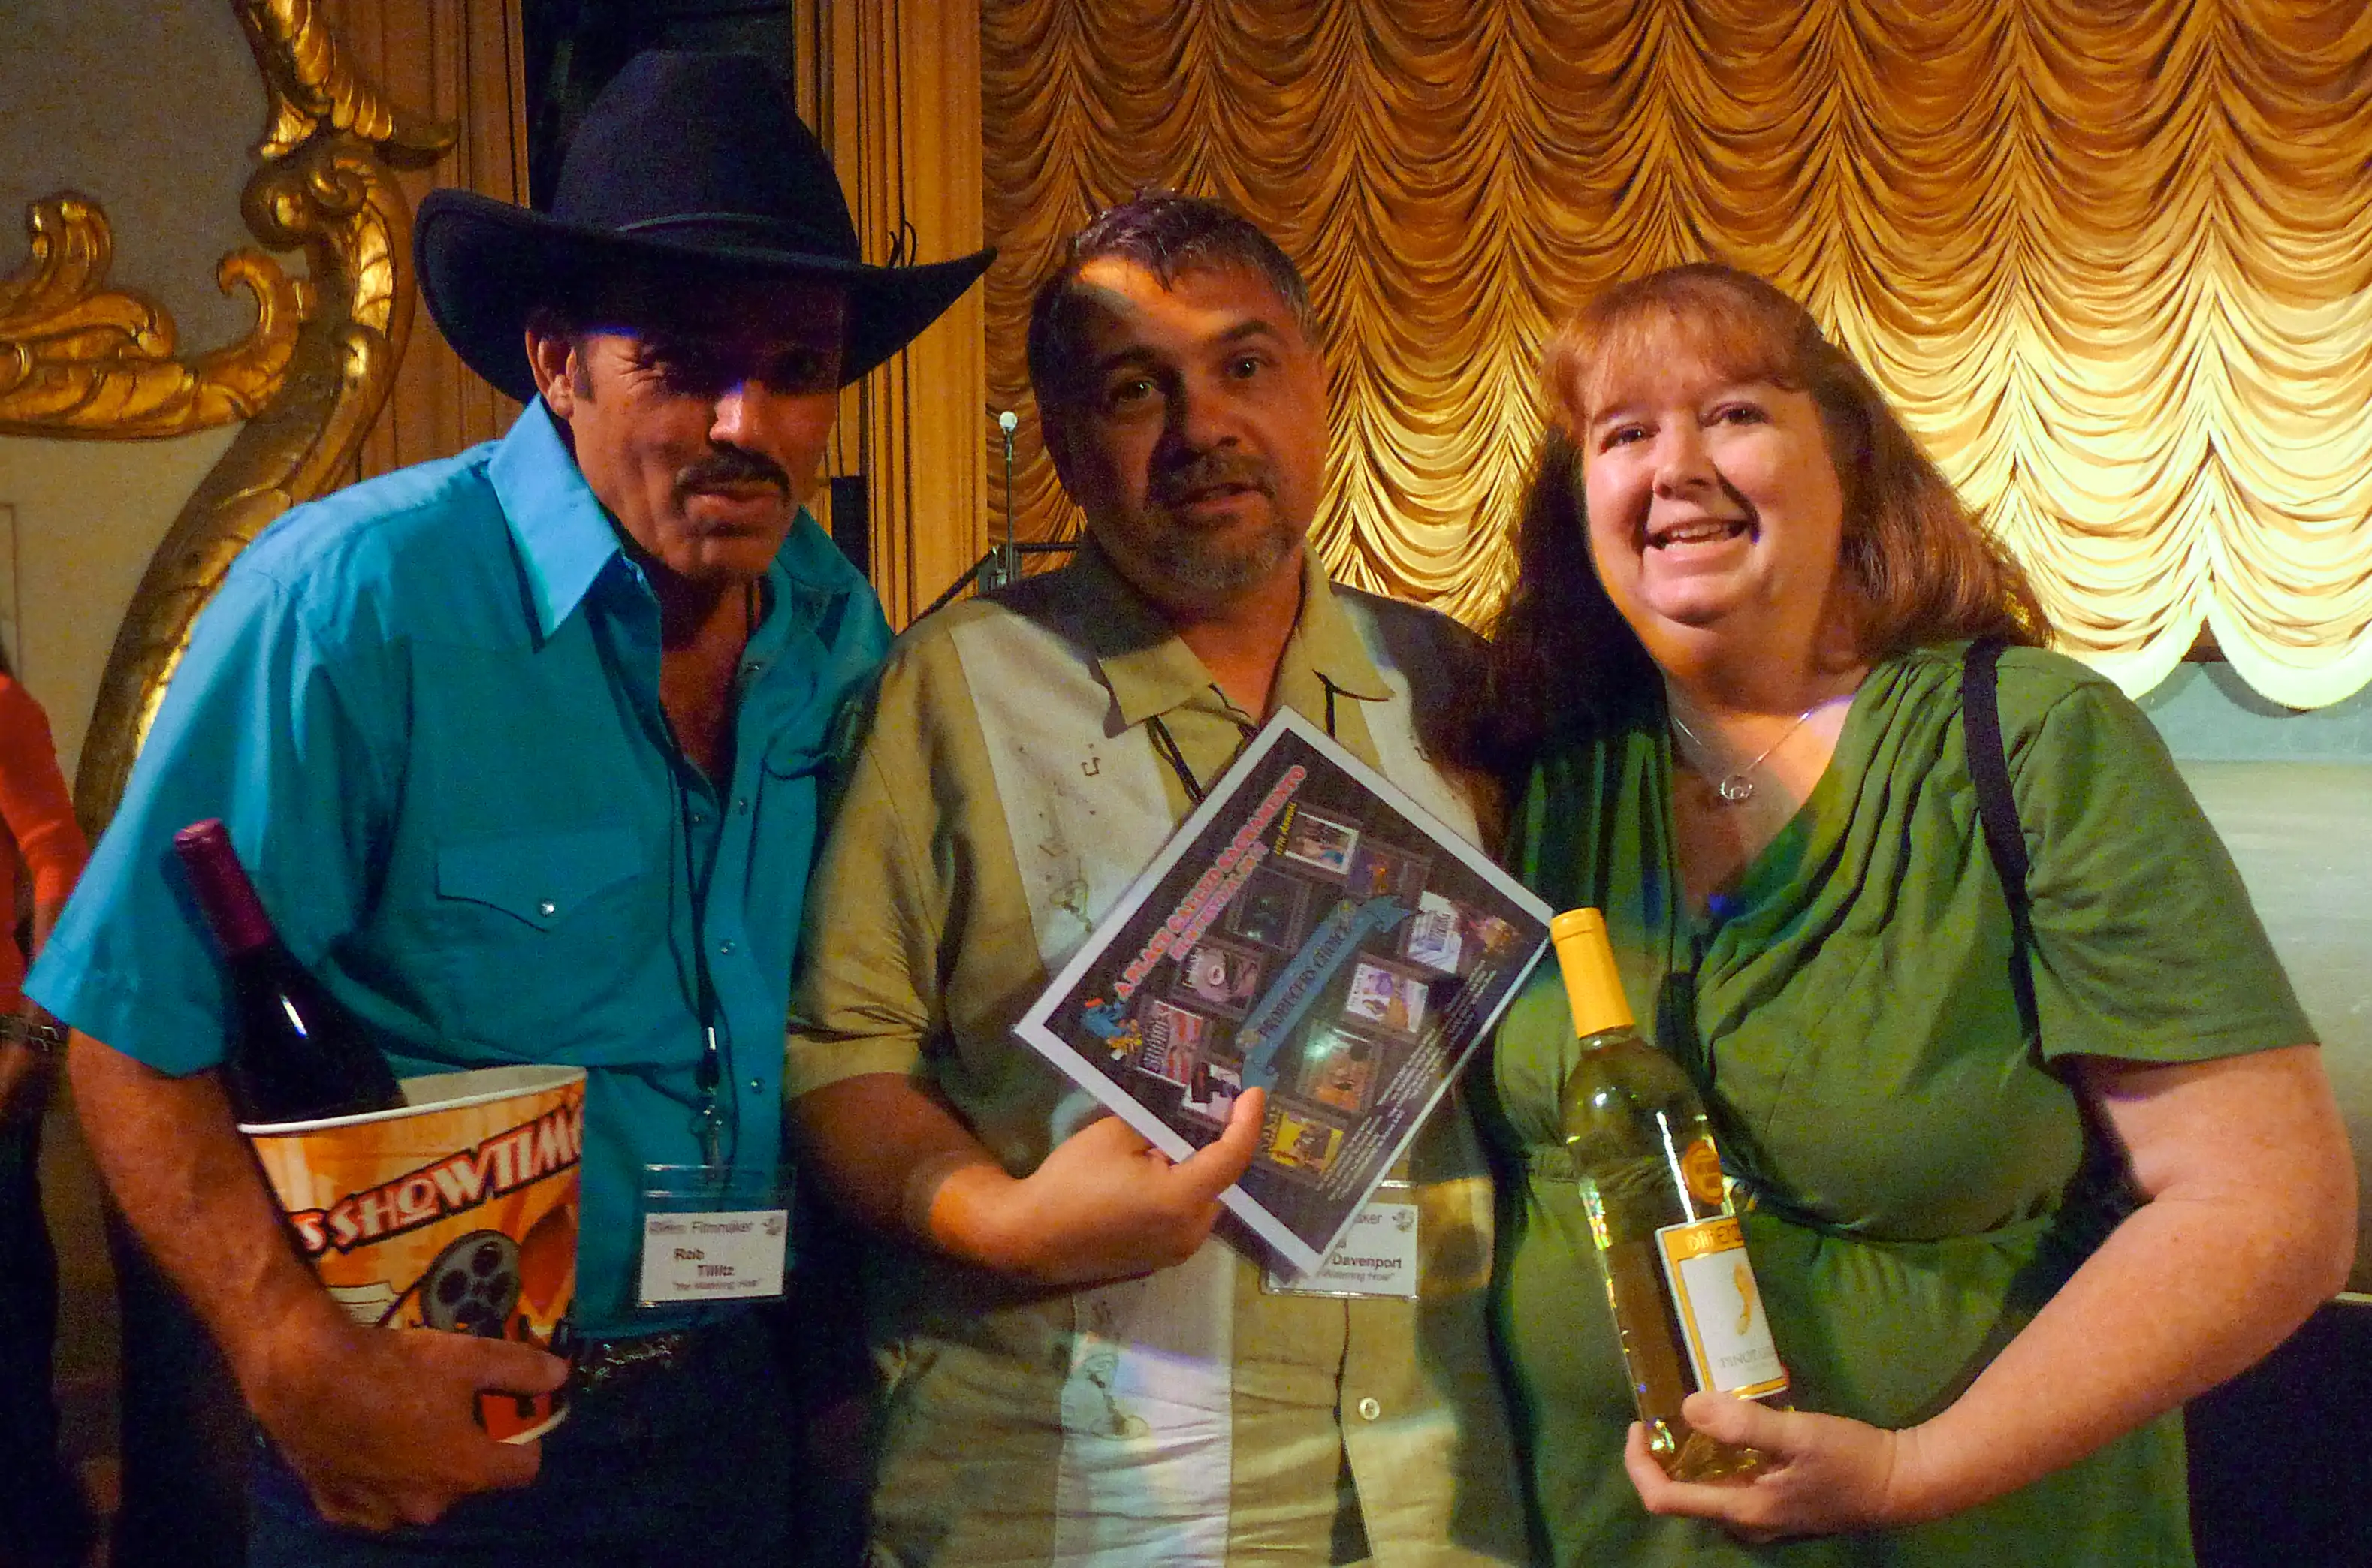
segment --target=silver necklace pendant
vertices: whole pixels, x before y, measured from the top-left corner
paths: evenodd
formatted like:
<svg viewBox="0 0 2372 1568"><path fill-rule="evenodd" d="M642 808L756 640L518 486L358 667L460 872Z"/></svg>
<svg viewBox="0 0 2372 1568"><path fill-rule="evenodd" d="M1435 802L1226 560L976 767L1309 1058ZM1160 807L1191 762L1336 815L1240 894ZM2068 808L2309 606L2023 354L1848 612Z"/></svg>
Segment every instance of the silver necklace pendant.
<svg viewBox="0 0 2372 1568"><path fill-rule="evenodd" d="M1741 767L1715 780L1708 763L1715 761L1715 753L1680 714L1676 707L1667 706L1667 716L1674 736L1674 749L1685 765L1713 784L1715 795L1725 805L1739 806L1753 798L1758 789L1752 775L1820 709L1851 697L1850 691L1823 699L1804 709L1767 747Z"/></svg>
<svg viewBox="0 0 2372 1568"><path fill-rule="evenodd" d="M1716 796L1725 805L1738 806L1754 797L1757 786L1751 775L1825 703L1816 703L1805 710L1763 750L1741 767L1716 779L1705 763L1713 761L1713 752L1676 712L1668 710L1668 717L1677 735L1688 743L1687 749L1701 754L1703 761L1690 759L1682 752L1691 768L1713 784Z"/></svg>

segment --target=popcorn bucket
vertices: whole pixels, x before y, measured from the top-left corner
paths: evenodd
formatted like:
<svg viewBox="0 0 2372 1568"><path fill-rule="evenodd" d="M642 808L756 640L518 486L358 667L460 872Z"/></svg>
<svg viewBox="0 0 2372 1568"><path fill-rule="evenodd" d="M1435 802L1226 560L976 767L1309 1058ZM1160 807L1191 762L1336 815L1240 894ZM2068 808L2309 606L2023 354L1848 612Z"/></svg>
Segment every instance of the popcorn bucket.
<svg viewBox="0 0 2372 1568"><path fill-rule="evenodd" d="M331 1294L359 1324L397 1328L425 1328L509 1339L549 1350L574 1295L585 1075L583 1069L522 1064L403 1079L401 1109L311 1121L243 1126L303 1253ZM523 1442L552 1428L565 1411L557 1394L529 1398L496 1392L479 1395L479 1419L491 1436Z"/></svg>

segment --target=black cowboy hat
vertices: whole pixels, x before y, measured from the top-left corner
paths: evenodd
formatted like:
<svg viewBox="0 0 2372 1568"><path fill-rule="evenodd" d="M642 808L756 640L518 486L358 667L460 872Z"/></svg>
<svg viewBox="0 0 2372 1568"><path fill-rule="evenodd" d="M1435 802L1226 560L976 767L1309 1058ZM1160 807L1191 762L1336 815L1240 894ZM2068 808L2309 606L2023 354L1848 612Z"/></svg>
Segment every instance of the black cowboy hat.
<svg viewBox="0 0 2372 1568"><path fill-rule="evenodd" d="M452 188L431 191L420 203L414 238L421 286L433 317L462 361L498 389L524 402L536 393L524 349L524 325L531 308L561 303L564 289L638 269L699 276L806 277L843 284L849 300L842 382L851 383L897 352L943 313L988 267L994 249L927 266L881 267L865 265L842 188L820 144L798 118L767 64L753 55L649 51L632 59L590 106L567 152L549 215Z"/></svg>

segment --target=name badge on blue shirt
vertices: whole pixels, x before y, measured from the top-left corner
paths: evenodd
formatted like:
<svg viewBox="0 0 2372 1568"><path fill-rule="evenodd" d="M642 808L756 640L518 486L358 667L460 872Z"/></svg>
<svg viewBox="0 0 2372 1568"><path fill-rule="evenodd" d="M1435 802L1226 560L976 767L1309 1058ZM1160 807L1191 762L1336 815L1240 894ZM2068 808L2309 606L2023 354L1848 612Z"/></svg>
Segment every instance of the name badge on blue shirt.
<svg viewBox="0 0 2372 1568"><path fill-rule="evenodd" d="M714 1166L644 1166L638 1304L645 1309L780 1298L792 1256L790 1244L791 1174L736 1172Z"/></svg>

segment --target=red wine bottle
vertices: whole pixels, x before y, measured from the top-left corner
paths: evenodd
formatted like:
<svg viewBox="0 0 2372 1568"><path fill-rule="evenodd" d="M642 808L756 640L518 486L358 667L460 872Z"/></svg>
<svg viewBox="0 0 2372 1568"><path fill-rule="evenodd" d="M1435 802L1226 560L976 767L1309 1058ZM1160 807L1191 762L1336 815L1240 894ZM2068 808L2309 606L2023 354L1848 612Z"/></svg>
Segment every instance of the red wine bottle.
<svg viewBox="0 0 2372 1568"><path fill-rule="evenodd" d="M221 821L210 819L182 829L173 839L201 907L222 949L231 985L236 1027L227 1048L224 1078L234 1109L244 1124L300 1121L392 1109L403 1103L401 1092L383 1054L372 1044L361 1024L294 958L274 930Z"/></svg>

